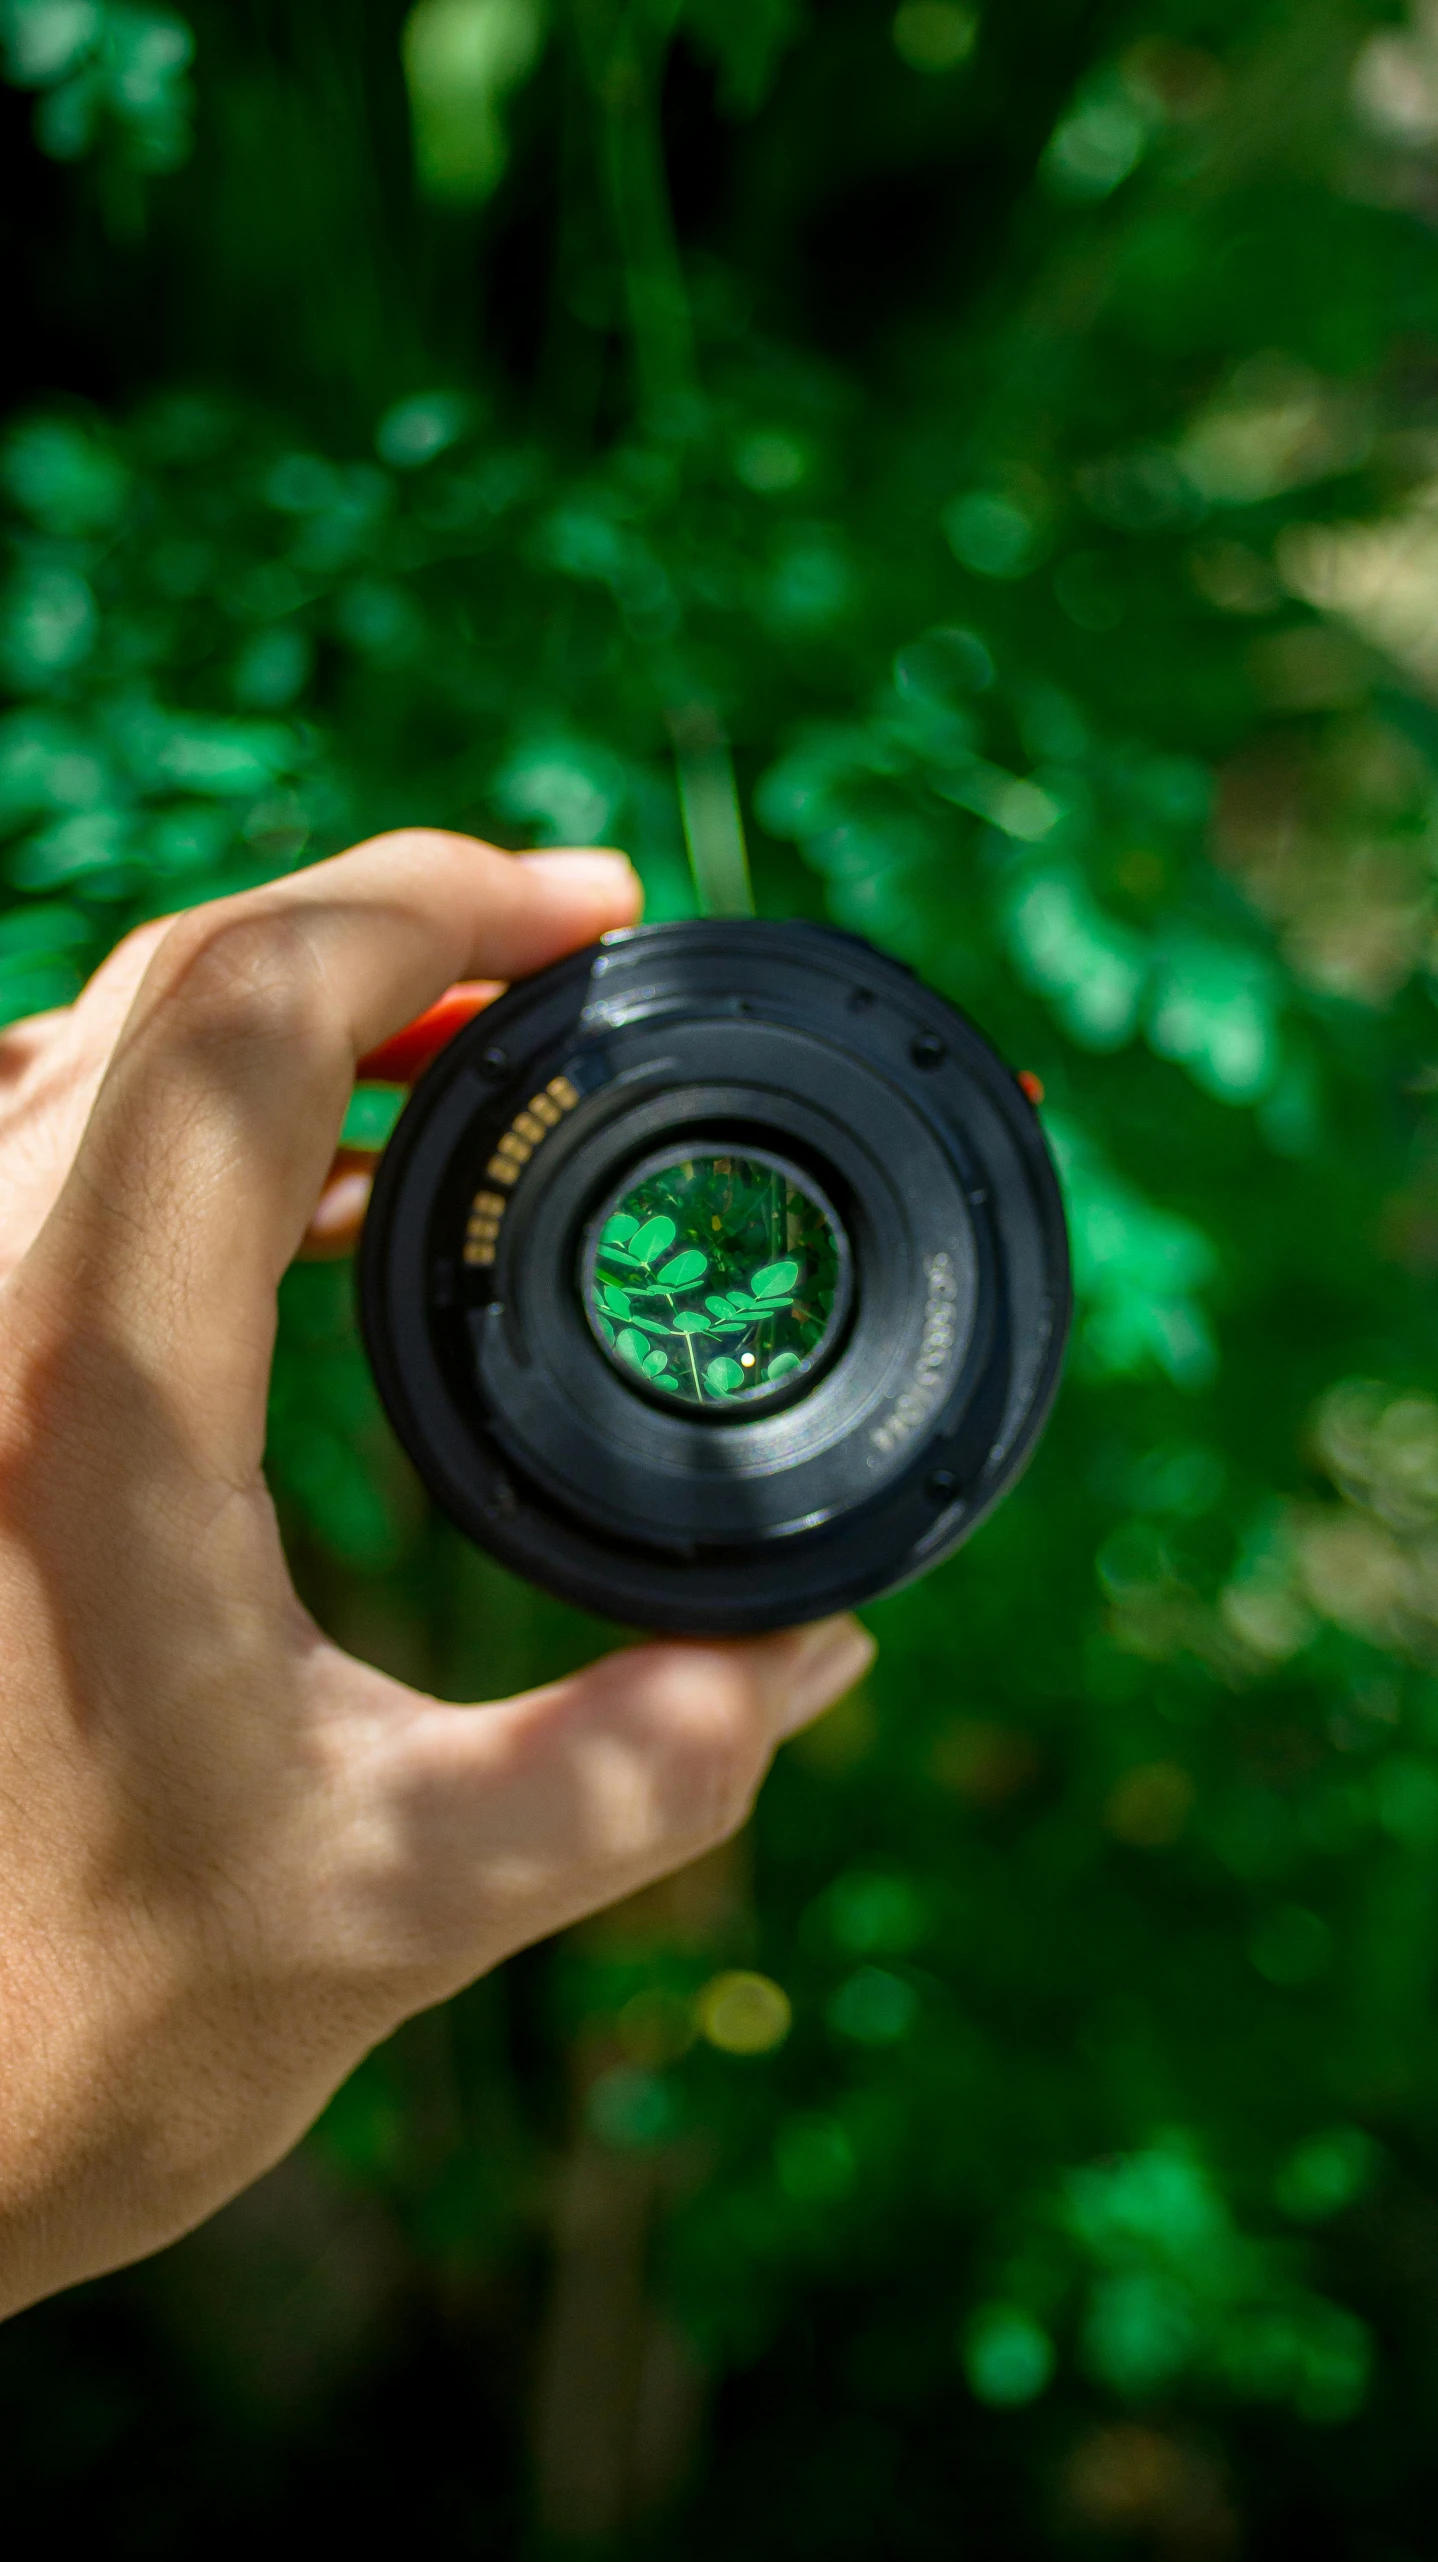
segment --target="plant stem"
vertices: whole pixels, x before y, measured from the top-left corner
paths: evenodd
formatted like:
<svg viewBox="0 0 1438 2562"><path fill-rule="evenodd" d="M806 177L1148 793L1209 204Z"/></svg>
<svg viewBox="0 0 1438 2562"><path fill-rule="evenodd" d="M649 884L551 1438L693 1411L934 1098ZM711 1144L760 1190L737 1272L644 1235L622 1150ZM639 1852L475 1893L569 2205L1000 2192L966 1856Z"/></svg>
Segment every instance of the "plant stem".
<svg viewBox="0 0 1438 2562"><path fill-rule="evenodd" d="M738 791L729 746L716 713L710 704L695 702L670 710L668 718L675 751L681 811L700 915L715 917L748 917L755 913Z"/></svg>
<svg viewBox="0 0 1438 2562"><path fill-rule="evenodd" d="M624 281L642 413L649 424L681 437L698 409L692 323L675 234L664 165L658 101L663 66L676 14L674 0L573 0L583 65L600 112L603 174Z"/></svg>
<svg viewBox="0 0 1438 2562"><path fill-rule="evenodd" d="M601 120L601 157L612 226L623 275L642 424L668 442L681 444L693 433L701 413L691 314L674 227L664 160L659 104L663 65L677 12L676 0L572 0L582 57ZM679 652L671 652L674 663L661 687L669 696L683 822L701 915L750 917L754 910L741 813L728 745L712 704L685 700Z"/></svg>

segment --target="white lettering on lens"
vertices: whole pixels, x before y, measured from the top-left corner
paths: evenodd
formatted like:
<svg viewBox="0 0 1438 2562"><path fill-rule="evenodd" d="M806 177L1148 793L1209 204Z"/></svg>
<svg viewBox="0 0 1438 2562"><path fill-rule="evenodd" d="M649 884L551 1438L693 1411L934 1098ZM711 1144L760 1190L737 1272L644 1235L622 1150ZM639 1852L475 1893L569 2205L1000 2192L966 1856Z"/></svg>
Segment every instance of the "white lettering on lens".
<svg viewBox="0 0 1438 2562"><path fill-rule="evenodd" d="M941 1251L925 1261L927 1292L924 1326L913 1374L884 1421L869 1434L872 1445L887 1456L923 1426L942 1402L957 1330L958 1283L951 1256Z"/></svg>

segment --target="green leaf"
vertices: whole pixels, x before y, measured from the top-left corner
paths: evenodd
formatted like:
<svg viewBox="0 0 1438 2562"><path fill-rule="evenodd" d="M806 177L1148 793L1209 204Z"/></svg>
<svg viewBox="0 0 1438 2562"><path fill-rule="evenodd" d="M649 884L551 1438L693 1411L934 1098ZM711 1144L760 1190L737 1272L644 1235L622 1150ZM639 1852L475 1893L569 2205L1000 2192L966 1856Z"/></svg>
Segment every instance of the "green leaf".
<svg viewBox="0 0 1438 2562"><path fill-rule="evenodd" d="M721 1356L707 1363L704 1374L705 1381L713 1394L720 1396L731 1394L745 1385L745 1375L739 1364L727 1356Z"/></svg>
<svg viewBox="0 0 1438 2562"><path fill-rule="evenodd" d="M648 1221L632 1235L629 1241L629 1250L639 1262L652 1266L674 1241L677 1231L675 1222L666 1216L656 1216Z"/></svg>
<svg viewBox="0 0 1438 2562"><path fill-rule="evenodd" d="M800 1265L795 1259L785 1259L762 1268L752 1275L751 1286L755 1297L770 1302L792 1290L799 1277Z"/></svg>
<svg viewBox="0 0 1438 2562"><path fill-rule="evenodd" d="M94 930L82 912L63 903L31 903L11 911L0 920L0 966L20 956L32 963L38 956L51 957L85 947Z"/></svg>
<svg viewBox="0 0 1438 2562"><path fill-rule="evenodd" d="M675 1329L683 1334L690 1335L706 1334L712 1330L711 1320L704 1314L698 1311L686 1310L677 1313L674 1320Z"/></svg>
<svg viewBox="0 0 1438 2562"><path fill-rule="evenodd" d="M733 1290L728 1295L729 1304L733 1309L749 1312L753 1312L757 1304L750 1293L740 1290Z"/></svg>
<svg viewBox="0 0 1438 2562"><path fill-rule="evenodd" d="M668 1355L656 1347L645 1355L642 1365L644 1372L653 1380L668 1369Z"/></svg>
<svg viewBox="0 0 1438 2562"><path fill-rule="evenodd" d="M601 1244L623 1247L628 1245L638 1230L639 1221L629 1214L618 1212L608 1218L601 1232Z"/></svg>
<svg viewBox="0 0 1438 2562"><path fill-rule="evenodd" d="M618 1334L616 1348L621 1357L638 1367L642 1367L648 1353L648 1347L644 1335L632 1327L624 1327Z"/></svg>
<svg viewBox="0 0 1438 2562"><path fill-rule="evenodd" d="M660 1285L671 1292L689 1287L702 1278L708 1267L708 1256L695 1249L687 1249L660 1269L657 1276Z"/></svg>
<svg viewBox="0 0 1438 2562"><path fill-rule="evenodd" d="M604 1259L631 1270L641 1270L645 1268L637 1262L635 1257L621 1246L611 1243L600 1247L600 1252Z"/></svg>
<svg viewBox="0 0 1438 2562"><path fill-rule="evenodd" d="M786 1350L776 1355L767 1365L765 1375L768 1380L777 1381L790 1374L801 1366L801 1356Z"/></svg>
<svg viewBox="0 0 1438 2562"><path fill-rule="evenodd" d="M704 1304L712 1316L721 1319L728 1319L730 1315L729 1300L723 1296L715 1294L707 1294Z"/></svg>
<svg viewBox="0 0 1438 2562"><path fill-rule="evenodd" d="M601 1285L604 1305L614 1314L627 1318L631 1315L630 1294L624 1289L612 1283L606 1282Z"/></svg>

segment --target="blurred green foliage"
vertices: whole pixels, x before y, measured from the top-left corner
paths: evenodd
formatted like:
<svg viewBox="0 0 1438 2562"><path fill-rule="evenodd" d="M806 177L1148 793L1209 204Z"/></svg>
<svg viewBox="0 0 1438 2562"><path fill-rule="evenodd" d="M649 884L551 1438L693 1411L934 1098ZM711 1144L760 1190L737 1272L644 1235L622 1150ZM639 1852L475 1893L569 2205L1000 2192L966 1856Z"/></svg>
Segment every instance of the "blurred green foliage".
<svg viewBox="0 0 1438 2562"><path fill-rule="evenodd" d="M1434 877L1438 838L1438 22L1364 0L1031 0L979 10L952 0L419 0L200 0L179 18L99 0L6 0L7 225L22 387L3 448L0 1009L59 1004L130 921L261 879L400 819L632 849L658 916L689 902L670 739L697 707L732 736L762 910L832 916L916 964L1042 1080L1073 1221L1080 1311L1067 1391L1029 1480L963 1556L871 1614L883 1651L870 1687L782 1755L747 1844L412 2026L360 2070L294 2163L161 2262L28 2316L0 2341L12 2513L146 2556L241 2548L274 2520L347 2538L634 2555L1281 2554L1405 2562L1430 2549L1438 2359L1438 1399ZM513 1584L429 1517L377 1417L340 1272L309 1267L286 1282L271 1466L304 1592L346 1642L456 1698L516 1687L573 1663L604 1633Z"/></svg>

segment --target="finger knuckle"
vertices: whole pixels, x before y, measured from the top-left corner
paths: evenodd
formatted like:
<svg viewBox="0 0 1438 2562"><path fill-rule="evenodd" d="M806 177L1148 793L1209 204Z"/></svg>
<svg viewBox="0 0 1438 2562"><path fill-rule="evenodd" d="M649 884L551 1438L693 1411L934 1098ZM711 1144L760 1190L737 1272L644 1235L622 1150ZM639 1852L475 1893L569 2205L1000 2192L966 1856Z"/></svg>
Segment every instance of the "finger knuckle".
<svg viewBox="0 0 1438 2562"><path fill-rule="evenodd" d="M174 927L165 947L164 996L167 1014L196 1027L208 1042L289 1050L328 1043L336 1034L322 974L301 923L281 910L201 914Z"/></svg>
<svg viewBox="0 0 1438 2562"><path fill-rule="evenodd" d="M746 1820L768 1757L753 1683L740 1668L713 1657L673 1669L666 1680L661 1722L664 1745L664 1793L676 1822L698 1844L724 1839Z"/></svg>
<svg viewBox="0 0 1438 2562"><path fill-rule="evenodd" d="M176 919L171 916L149 920L130 929L111 949L95 975L97 979L107 972L114 976L133 975L137 978L159 948L176 930Z"/></svg>

